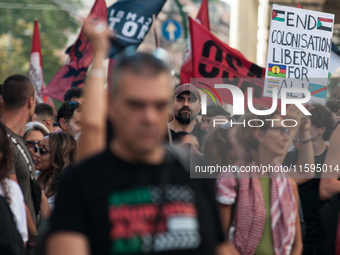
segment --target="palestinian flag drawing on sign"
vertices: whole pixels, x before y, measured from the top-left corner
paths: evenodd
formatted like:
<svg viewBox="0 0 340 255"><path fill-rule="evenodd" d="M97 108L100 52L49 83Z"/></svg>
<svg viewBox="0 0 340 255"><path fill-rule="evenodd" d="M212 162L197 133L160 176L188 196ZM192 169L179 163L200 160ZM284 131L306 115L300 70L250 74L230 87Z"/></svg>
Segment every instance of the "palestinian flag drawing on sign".
<svg viewBox="0 0 340 255"><path fill-rule="evenodd" d="M270 64L268 64L268 76L278 77L285 78L286 76L286 65Z"/></svg>
<svg viewBox="0 0 340 255"><path fill-rule="evenodd" d="M309 83L309 85L308 89L311 93L311 96L322 98L326 98L326 90L327 86L317 84Z"/></svg>
<svg viewBox="0 0 340 255"><path fill-rule="evenodd" d="M273 8L272 16L272 20L281 21L279 22L284 22L285 18L285 11L278 10L274 10Z"/></svg>
<svg viewBox="0 0 340 255"><path fill-rule="evenodd" d="M317 28L318 30L322 30L332 32L333 22L333 20L331 19L324 18L318 17L318 21Z"/></svg>

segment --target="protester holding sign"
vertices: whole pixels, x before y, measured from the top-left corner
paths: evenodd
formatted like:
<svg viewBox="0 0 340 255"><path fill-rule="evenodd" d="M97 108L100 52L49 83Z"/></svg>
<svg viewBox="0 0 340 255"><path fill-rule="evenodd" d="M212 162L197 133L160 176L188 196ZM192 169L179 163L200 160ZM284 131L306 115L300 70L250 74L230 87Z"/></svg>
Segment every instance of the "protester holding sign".
<svg viewBox="0 0 340 255"><path fill-rule="evenodd" d="M323 177L320 181L320 186L319 190L320 198L326 202L321 211L321 217L325 226L326 230L327 236L331 241L331 248L335 251L336 243L336 237L338 230L337 231L340 208L340 183L339 178L340 176L339 171L340 159L339 161L340 141L340 126L338 122L331 136L327 155L325 161L325 165L330 168L327 172L323 173Z"/></svg>
<svg viewBox="0 0 340 255"><path fill-rule="evenodd" d="M311 120L311 125L309 137L307 140L300 137L299 143L300 148L287 154L283 164L287 166L295 165L296 166L314 166L316 169L314 178L310 179L295 179L299 186L298 187L303 213L306 224L306 236L304 239L304 254L313 254L317 255L328 254L332 254L332 250L330 246L329 238L327 238L326 230L319 213L321 206L321 202L319 196L319 190L320 178L323 178L321 171L319 171L323 166L327 153L327 148L326 143L329 139L334 126L331 114L326 107L320 104L313 104L314 108L309 111L312 113ZM310 146L312 150L306 156L306 146ZM308 162L308 158L312 156L315 159L311 162Z"/></svg>

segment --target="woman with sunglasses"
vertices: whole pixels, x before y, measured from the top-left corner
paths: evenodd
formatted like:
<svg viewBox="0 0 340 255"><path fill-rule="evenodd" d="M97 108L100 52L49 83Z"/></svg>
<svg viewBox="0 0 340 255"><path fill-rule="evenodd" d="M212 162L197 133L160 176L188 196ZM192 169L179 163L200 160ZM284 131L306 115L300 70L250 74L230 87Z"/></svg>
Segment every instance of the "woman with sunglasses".
<svg viewBox="0 0 340 255"><path fill-rule="evenodd" d="M37 161L36 160L35 152L35 148L40 140L42 140L45 136L49 134L49 131L42 123L34 121L36 122L28 122L25 127L23 139L33 158L33 162ZM40 210L40 214L41 218L48 218L50 215L51 211L46 196L42 193L41 197ZM34 175L36 179L39 173L39 169L34 168Z"/></svg>
<svg viewBox="0 0 340 255"><path fill-rule="evenodd" d="M71 135L63 133L51 133L45 137L39 142L37 147L34 147L36 159L35 164L36 169L39 169L38 181L44 194L45 194L48 199L51 209L53 209L54 205L54 201L60 176L63 171L68 167L73 165L77 147L76 141Z"/></svg>
<svg viewBox="0 0 340 255"><path fill-rule="evenodd" d="M283 172L268 173L264 172L245 172L245 169L259 169L264 166L278 168L283 160L292 139L298 128L287 128L280 125L283 119L276 110L273 114L265 116L258 116L248 112L239 122L245 121L245 127L239 126L236 131L236 138L243 151L241 155L228 155L227 160L219 153L212 157L211 163L225 164L234 161L239 173L224 173L217 179L217 200L220 205L221 216L225 231L228 237L227 244L230 254L258 254L265 255L302 254L302 241L298 207L299 201L296 184L293 180L287 178ZM215 152L221 151L225 148L227 153L233 151L233 144L230 140L235 136L230 130L224 131L214 130L216 139L226 140L224 147L220 148L215 147ZM288 110L289 118L294 119L301 124L301 114L295 106ZM226 137L217 137L224 132ZM273 119L278 120L272 122L265 119ZM292 125L286 121L284 125ZM209 151L209 147L204 150Z"/></svg>
<svg viewBox="0 0 340 255"><path fill-rule="evenodd" d="M30 122L26 124L26 125L23 138L25 142L25 144L29 149L33 157L34 162L36 159L35 153L34 151L34 147L36 147L39 141L49 134L49 130L42 124L39 122Z"/></svg>

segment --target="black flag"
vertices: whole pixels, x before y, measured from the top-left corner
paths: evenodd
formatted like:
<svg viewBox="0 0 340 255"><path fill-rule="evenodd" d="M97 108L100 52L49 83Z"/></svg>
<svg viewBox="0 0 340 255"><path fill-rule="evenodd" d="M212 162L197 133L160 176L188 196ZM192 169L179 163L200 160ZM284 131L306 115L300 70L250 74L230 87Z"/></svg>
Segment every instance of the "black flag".
<svg viewBox="0 0 340 255"><path fill-rule="evenodd" d="M153 15L157 15L161 10L166 0L155 0L151 1L139 0L124 0L117 2L108 8L108 23L110 30L116 31L116 37L111 47L109 55L110 58L114 58L114 55L120 51L128 46L134 46L137 48L143 40L145 36L148 32L152 24L152 19Z"/></svg>

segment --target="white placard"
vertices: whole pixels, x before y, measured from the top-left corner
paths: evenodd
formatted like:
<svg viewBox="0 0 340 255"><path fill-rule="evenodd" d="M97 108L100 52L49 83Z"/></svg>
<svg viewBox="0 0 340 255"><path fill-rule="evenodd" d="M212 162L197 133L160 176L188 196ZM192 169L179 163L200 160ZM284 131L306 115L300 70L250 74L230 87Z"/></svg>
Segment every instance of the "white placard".
<svg viewBox="0 0 340 255"><path fill-rule="evenodd" d="M264 96L271 97L273 88L277 88L279 98L281 98L281 88L294 87L308 89L312 94L311 102L325 103L327 81L328 79L328 71L330 64L330 58L334 20L334 15L326 13L278 5L274 4L272 12L270 31L269 36L267 61L264 92ZM300 98L304 97L303 93L290 93L289 98Z"/></svg>

